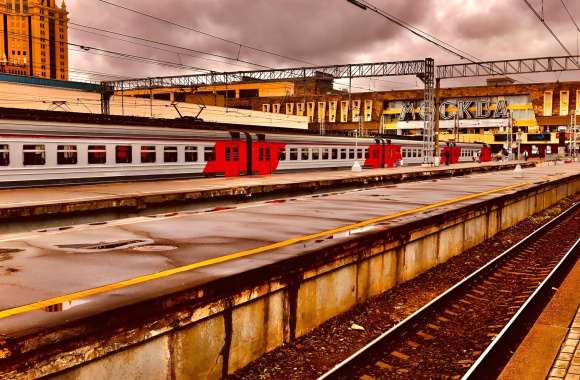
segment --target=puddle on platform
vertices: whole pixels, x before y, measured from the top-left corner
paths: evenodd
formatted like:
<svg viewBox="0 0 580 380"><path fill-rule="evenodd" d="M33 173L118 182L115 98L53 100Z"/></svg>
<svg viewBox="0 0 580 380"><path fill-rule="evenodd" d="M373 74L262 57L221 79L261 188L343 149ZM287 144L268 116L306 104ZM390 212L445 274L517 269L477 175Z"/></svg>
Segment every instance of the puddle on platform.
<svg viewBox="0 0 580 380"><path fill-rule="evenodd" d="M132 248L133 251L146 252L158 252L169 251L174 250L178 248L177 246L167 245L145 245L143 246L139 246Z"/></svg>
<svg viewBox="0 0 580 380"><path fill-rule="evenodd" d="M57 248L73 251L86 253L91 252L107 251L123 249L134 248L140 246L151 244L154 242L151 240L119 240L117 241L107 241L84 243L70 244L66 244L56 245Z"/></svg>

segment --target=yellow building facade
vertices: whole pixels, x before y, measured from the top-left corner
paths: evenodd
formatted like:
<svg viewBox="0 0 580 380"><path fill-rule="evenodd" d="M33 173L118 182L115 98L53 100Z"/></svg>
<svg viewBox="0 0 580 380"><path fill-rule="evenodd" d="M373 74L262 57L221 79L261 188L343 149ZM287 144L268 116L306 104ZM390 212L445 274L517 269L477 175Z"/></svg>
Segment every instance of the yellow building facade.
<svg viewBox="0 0 580 380"><path fill-rule="evenodd" d="M0 0L0 30L2 34L0 38L0 72L9 74L34 76L49 79L68 80L68 13L64 0L59 7L55 0Z"/></svg>

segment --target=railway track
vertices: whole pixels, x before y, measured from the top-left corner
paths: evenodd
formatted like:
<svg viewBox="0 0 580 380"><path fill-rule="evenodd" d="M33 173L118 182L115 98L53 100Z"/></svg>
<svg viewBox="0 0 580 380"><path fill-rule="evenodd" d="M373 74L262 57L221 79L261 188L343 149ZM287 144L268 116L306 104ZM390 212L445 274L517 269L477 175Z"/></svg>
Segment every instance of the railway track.
<svg viewBox="0 0 580 380"><path fill-rule="evenodd" d="M422 308L383 334L322 376L318 380L335 379L476 379L495 378L509 358L510 351L514 349L550 298L556 288L576 261L580 252L580 203L577 203L503 253L495 259L454 286Z"/></svg>

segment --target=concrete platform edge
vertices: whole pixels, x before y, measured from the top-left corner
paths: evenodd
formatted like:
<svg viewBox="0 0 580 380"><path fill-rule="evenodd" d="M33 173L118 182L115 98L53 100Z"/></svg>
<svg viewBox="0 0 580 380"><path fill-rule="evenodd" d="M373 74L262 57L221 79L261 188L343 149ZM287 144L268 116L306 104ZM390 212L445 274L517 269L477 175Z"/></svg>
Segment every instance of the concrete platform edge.
<svg viewBox="0 0 580 380"><path fill-rule="evenodd" d="M284 183L250 186L226 187L203 190L192 189L187 191L160 193L141 195L137 193L124 196L104 196L99 199L93 199L86 201L47 203L0 208L0 220L11 221L20 221L24 218L38 218L116 210L140 211L153 206L169 205L201 202L205 200L235 200L245 199L255 196L269 196L302 194L320 190L389 184L457 176L503 170L513 170L517 164L509 164L491 165L463 168L444 167L436 168L425 168L425 170L405 173L377 174L370 170L363 175L329 180L315 180L292 183ZM522 163L522 167L527 168L536 166L535 162Z"/></svg>

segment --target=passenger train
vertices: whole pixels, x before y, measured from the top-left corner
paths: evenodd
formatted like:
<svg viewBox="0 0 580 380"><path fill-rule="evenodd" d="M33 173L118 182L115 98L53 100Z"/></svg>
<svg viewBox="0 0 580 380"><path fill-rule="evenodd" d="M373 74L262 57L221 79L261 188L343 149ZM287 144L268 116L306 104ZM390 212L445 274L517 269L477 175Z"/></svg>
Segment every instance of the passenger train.
<svg viewBox="0 0 580 380"><path fill-rule="evenodd" d="M220 175L226 176L251 175L265 175L276 172L322 169L349 168L356 161L367 168L392 167L400 163L409 164L420 164L422 160L422 142L397 139L335 137L277 133L266 133L230 130L209 130L144 126L104 125L16 120L0 120L0 187L25 187L49 183L56 184L162 178L171 178ZM484 162L490 155L482 144L459 144L454 147L444 147L451 152L441 156L450 158L452 162L472 161L475 151Z"/></svg>

